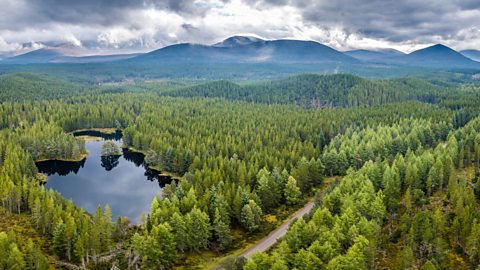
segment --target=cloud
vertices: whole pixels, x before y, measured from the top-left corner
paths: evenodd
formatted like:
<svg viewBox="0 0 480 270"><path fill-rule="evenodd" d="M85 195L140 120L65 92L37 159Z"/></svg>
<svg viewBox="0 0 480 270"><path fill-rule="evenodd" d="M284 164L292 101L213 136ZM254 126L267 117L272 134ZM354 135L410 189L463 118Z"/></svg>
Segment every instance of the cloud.
<svg viewBox="0 0 480 270"><path fill-rule="evenodd" d="M452 37L465 29L473 26L480 25L480 0L437 0L433 2L418 0L408 0L404 1L392 0L338 0L334 1L322 0L317 1L299 0L269 0L253 1L247 0L250 4L260 8L267 8L271 6L293 6L298 9L306 23L328 28L341 27L345 33L354 33L365 37L385 40L395 42L427 43L442 40L449 41ZM479 36L474 37L478 40Z"/></svg>
<svg viewBox="0 0 480 270"><path fill-rule="evenodd" d="M422 0L336 0L178 0L84 0L80 1L62 0L0 0L0 52L21 52L32 48L21 45L27 43L40 43L45 45L66 42L84 46L93 53L146 51L179 42L188 42L212 44L232 35L241 34L252 34L271 39L282 38L292 38L316 40L339 49L389 47L407 51L435 43L444 43L457 49L473 48L480 49L480 0L436 0L435 4Z"/></svg>

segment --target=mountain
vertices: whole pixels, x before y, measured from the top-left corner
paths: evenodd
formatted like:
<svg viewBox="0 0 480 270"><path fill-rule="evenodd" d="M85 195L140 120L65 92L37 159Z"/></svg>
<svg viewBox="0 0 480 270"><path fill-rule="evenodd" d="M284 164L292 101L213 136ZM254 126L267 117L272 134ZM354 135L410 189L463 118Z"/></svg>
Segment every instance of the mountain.
<svg viewBox="0 0 480 270"><path fill-rule="evenodd" d="M109 62L129 59L143 54L141 53L135 53L131 54L126 54L104 55L97 55L85 56L77 57L65 56L55 59L50 62L59 63L96 63Z"/></svg>
<svg viewBox="0 0 480 270"><path fill-rule="evenodd" d="M233 36L229 38L228 38L221 42L217 43L212 46L217 47L233 47L245 45L249 45L256 42L260 42L265 41L259 38L250 36Z"/></svg>
<svg viewBox="0 0 480 270"><path fill-rule="evenodd" d="M398 63L406 65L413 66L436 68L480 68L480 63L472 60L466 57L460 53L446 46L441 44L437 44L429 47L418 50L406 55L402 56L395 57L390 59Z"/></svg>
<svg viewBox="0 0 480 270"><path fill-rule="evenodd" d="M48 48L41 48L43 49L39 49L23 54L4 59L2 62L6 63L21 64L43 63L47 63L59 58L64 56L63 55L59 50Z"/></svg>
<svg viewBox="0 0 480 270"><path fill-rule="evenodd" d="M469 58L475 61L476 61L480 62L480 52L479 50L475 50L471 49L472 50L464 50L460 51L460 53Z"/></svg>
<svg viewBox="0 0 480 270"><path fill-rule="evenodd" d="M290 40L265 40L253 37L235 36L213 45L205 45L185 43L168 46L134 58L130 60L137 62L177 63L303 63L307 64L352 63L357 63L357 60L332 48L314 41Z"/></svg>
<svg viewBox="0 0 480 270"><path fill-rule="evenodd" d="M54 46L39 49L23 54L3 59L0 63L15 64L25 64L48 63L87 63L108 62L127 59L141 55L140 53L134 54L103 55L82 56L88 52L83 47L70 44L62 44Z"/></svg>
<svg viewBox="0 0 480 270"><path fill-rule="evenodd" d="M400 56L404 55L406 54L402 52L394 49L380 49L374 50L359 49L355 50L345 51L344 54L348 55L362 61L370 61L382 59L384 58Z"/></svg>

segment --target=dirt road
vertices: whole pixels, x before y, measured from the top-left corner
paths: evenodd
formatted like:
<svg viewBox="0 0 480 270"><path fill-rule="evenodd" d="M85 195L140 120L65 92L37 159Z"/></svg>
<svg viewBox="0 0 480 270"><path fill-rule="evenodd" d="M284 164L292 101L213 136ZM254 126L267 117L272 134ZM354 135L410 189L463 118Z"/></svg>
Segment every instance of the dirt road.
<svg viewBox="0 0 480 270"><path fill-rule="evenodd" d="M308 213L312 209L314 205L314 201L309 201L304 207L300 209L296 212L286 221L280 226L276 229L254 246L250 248L240 255L241 256L248 258L252 255L257 252L262 252L266 250L270 247L275 244L278 239L285 235L290 225L294 220L303 216Z"/></svg>

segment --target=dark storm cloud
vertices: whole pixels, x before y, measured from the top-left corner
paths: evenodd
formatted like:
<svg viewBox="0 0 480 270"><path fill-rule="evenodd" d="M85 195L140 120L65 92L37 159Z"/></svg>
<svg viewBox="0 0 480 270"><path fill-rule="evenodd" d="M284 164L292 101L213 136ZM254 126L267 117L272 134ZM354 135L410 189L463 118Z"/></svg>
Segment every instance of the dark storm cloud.
<svg viewBox="0 0 480 270"><path fill-rule="evenodd" d="M473 27L479 24L479 18L468 17L467 11L478 11L480 7L480 0L437 0L433 1L413 0L400 1L396 0L339 0L333 1L321 0L317 1L303 0L245 0L250 4L260 8L265 8L270 5L275 6L294 6L298 8L306 22L322 27L340 27L349 32L360 33L369 37L386 39L396 42L408 40L419 39L426 35L447 37L467 27Z"/></svg>
<svg viewBox="0 0 480 270"><path fill-rule="evenodd" d="M185 23L180 26L187 31L198 30L200 30L192 24Z"/></svg>
<svg viewBox="0 0 480 270"><path fill-rule="evenodd" d="M478 18L475 22L470 18L460 18L458 12L480 9L480 0L438 0L434 1L416 0L335 0L244 0L245 3L257 9L269 8L266 6L292 6L299 9L305 22L321 27L340 27L346 31L360 33L370 37L386 39L397 42L427 35L436 35L445 36L453 34L471 24L479 23ZM207 1L203 2L188 0L145 0L141 1L119 0L27 0L21 8L7 7L12 0L7 0L7 5L3 11L7 10L0 19L0 28L19 29L37 24L48 24L54 22L83 25L96 25L104 26L121 25L136 28L135 19L128 15L132 10L152 9L163 10L173 12L185 17L203 16L211 7ZM225 3L231 0L220 0Z"/></svg>
<svg viewBox="0 0 480 270"><path fill-rule="evenodd" d="M203 16L210 6L200 4L190 0L145 0L141 1L123 0L26 0L24 5L16 6L8 0L4 0L7 6L4 9L5 13L0 12L3 18L0 18L0 27L4 28L19 29L35 25L56 22L72 24L110 26L115 25L134 24L128 13L132 11L139 10L152 9L163 10L179 14L183 16Z"/></svg>
<svg viewBox="0 0 480 270"><path fill-rule="evenodd" d="M134 9L145 9L152 8L171 11L184 14L198 14L204 11L201 7L195 6L194 2L189 0L147 0L143 1L121 0L80 0L76 1L66 0L35 0L33 4L34 9L52 20L70 23L76 23L80 22L91 23L98 23L102 25L109 25L123 21L125 12Z"/></svg>
<svg viewBox="0 0 480 270"><path fill-rule="evenodd" d="M242 33L257 34L266 38L281 38L290 37L316 40L341 49L357 47L357 42L364 42L365 47L382 46L405 46L407 50L415 46L441 42L451 46L470 47L478 48L480 39L480 0L436 0L432 1L418 0L0 0L0 52L25 50L21 44L29 41L36 46L47 46L51 43L72 42L100 50L124 48L145 50L180 42L211 43L227 36Z"/></svg>

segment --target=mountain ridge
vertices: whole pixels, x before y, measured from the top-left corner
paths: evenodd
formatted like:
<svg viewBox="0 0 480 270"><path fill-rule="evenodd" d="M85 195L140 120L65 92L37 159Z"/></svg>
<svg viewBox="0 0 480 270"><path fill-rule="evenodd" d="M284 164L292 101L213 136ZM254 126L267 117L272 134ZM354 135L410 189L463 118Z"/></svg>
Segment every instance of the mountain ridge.
<svg viewBox="0 0 480 270"><path fill-rule="evenodd" d="M210 45L187 43L174 44L145 54L131 59L131 61L150 61L169 62L173 61L177 63L181 61L200 62L198 63L211 62L252 63L330 63L334 62L357 63L358 60L323 44L313 41L294 40L290 39L270 40L264 40L259 38L251 37L233 36L221 42Z"/></svg>
<svg viewBox="0 0 480 270"><path fill-rule="evenodd" d="M431 46L414 51L406 55L390 58L399 63L411 66L427 67L436 68L480 68L480 63L466 57L459 52L453 49L442 44L436 44Z"/></svg>
<svg viewBox="0 0 480 270"><path fill-rule="evenodd" d="M364 65L372 65L382 67L395 66L410 67L417 67L449 69L455 68L480 69L480 62L474 61L480 59L480 51L470 50L459 52L442 44L438 44L420 49L407 54L397 50L388 48L370 49L359 49L342 52L316 41L288 39L269 40L254 36L246 36L236 35L210 45L190 43L184 43L174 44L145 53L134 54L100 55L78 56L83 47L62 44L44 48L1 60L2 64L68 63L91 63L116 62L139 65L146 64L151 65L174 65L178 66L196 64L202 65L209 64L263 64L286 65L295 64L324 66L336 70L339 65L346 67L360 67ZM474 56L478 53L478 59Z"/></svg>
<svg viewBox="0 0 480 270"><path fill-rule="evenodd" d="M480 62L480 50L469 49L467 50L463 50L459 52L466 57L467 57L475 61Z"/></svg>

